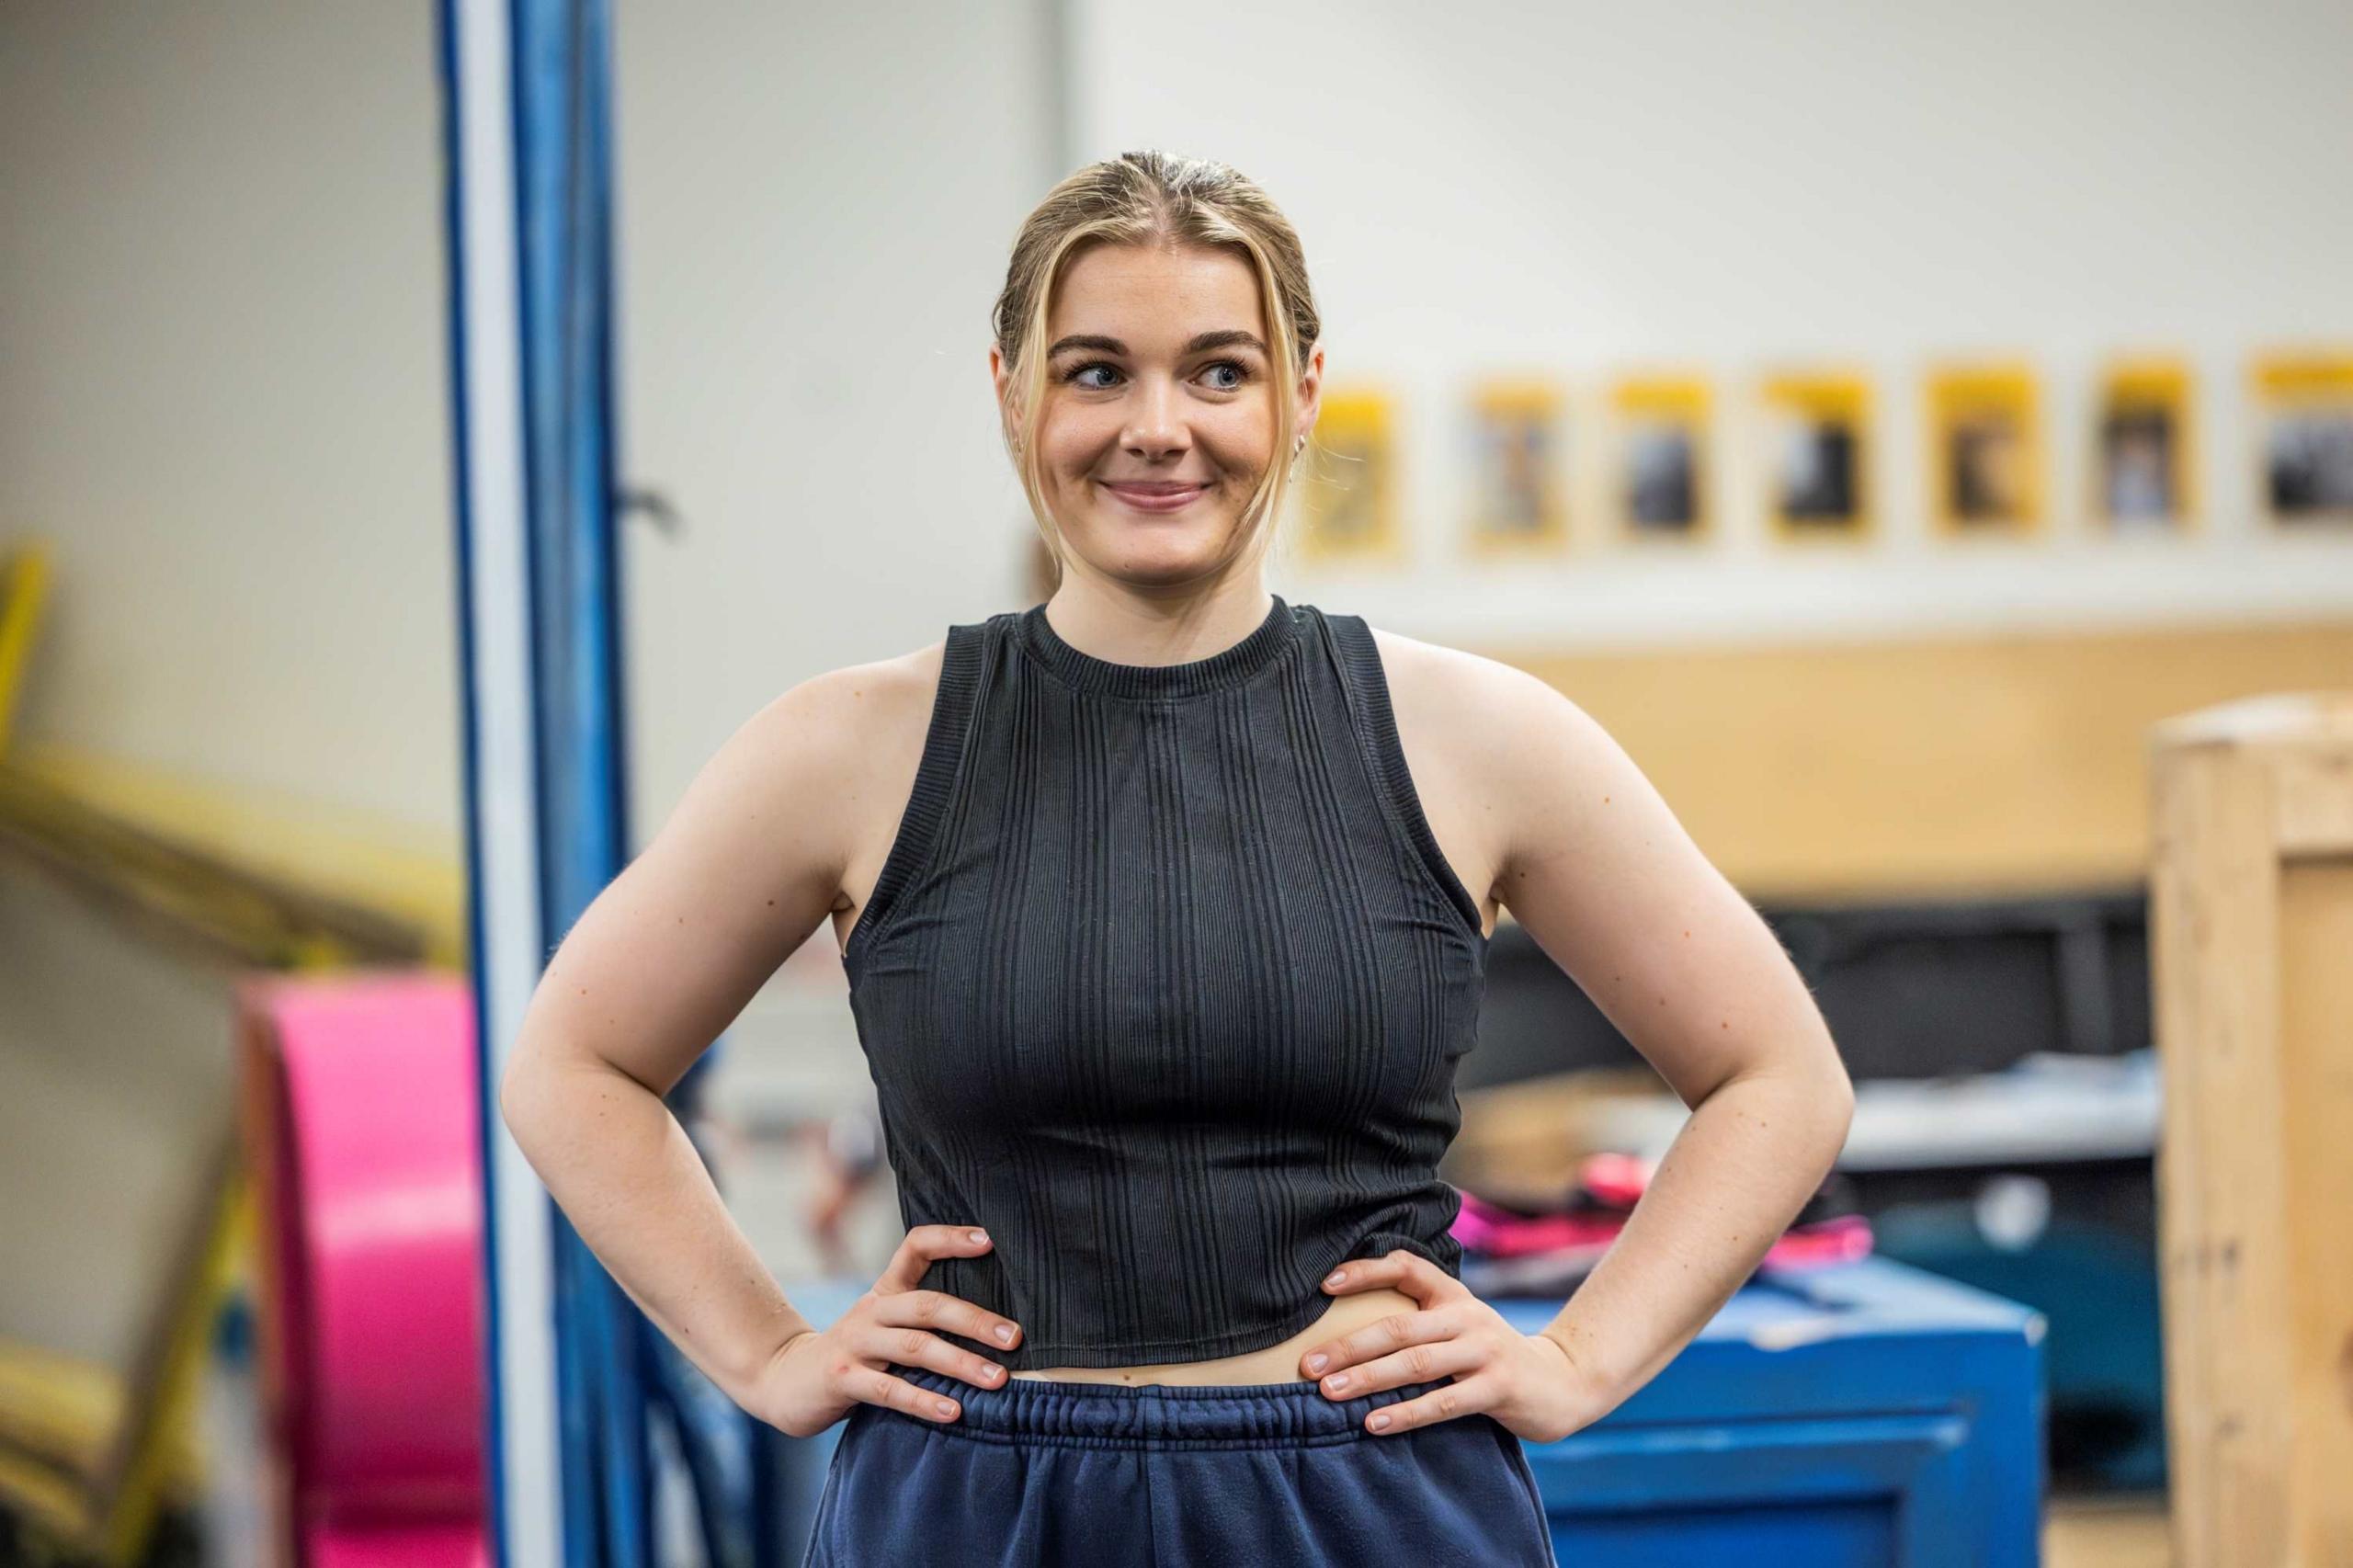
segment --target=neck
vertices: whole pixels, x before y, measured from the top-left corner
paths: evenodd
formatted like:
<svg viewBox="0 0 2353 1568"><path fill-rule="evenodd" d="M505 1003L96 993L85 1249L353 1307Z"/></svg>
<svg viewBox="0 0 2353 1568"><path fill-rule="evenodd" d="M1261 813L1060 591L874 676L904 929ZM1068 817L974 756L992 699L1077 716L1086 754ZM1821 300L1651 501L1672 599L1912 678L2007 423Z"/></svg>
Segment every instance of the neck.
<svg viewBox="0 0 2353 1568"><path fill-rule="evenodd" d="M1226 650L1252 634L1264 622L1272 601L1267 589L1253 574L1202 590L1156 597L1080 579L1067 579L1047 602L1044 614L1057 636L1092 657L1123 665L1155 666L1189 663Z"/></svg>

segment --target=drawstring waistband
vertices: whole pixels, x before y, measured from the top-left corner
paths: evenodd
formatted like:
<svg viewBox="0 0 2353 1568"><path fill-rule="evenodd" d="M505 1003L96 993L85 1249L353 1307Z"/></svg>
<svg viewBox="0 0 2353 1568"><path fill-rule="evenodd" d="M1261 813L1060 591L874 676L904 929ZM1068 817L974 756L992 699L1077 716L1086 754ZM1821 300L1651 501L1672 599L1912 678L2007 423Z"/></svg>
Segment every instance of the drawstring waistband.
<svg viewBox="0 0 2353 1568"><path fill-rule="evenodd" d="M1447 1377L1334 1401L1313 1381L1238 1385L1120 1384L1011 1379L1004 1388L986 1389L935 1370L892 1364L891 1371L925 1391L956 1399L961 1406L958 1418L942 1423L880 1407L866 1407L949 1433L1004 1442L1040 1441L1117 1448L1321 1446L1377 1437L1363 1426L1372 1410L1416 1397L1453 1381Z"/></svg>

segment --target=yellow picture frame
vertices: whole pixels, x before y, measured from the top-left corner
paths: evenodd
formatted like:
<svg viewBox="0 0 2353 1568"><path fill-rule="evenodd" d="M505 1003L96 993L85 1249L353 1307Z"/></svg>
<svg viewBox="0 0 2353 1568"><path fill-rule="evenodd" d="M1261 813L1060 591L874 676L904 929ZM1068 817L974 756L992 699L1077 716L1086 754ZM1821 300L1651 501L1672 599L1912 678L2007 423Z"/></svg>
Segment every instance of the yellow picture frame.
<svg viewBox="0 0 2353 1568"><path fill-rule="evenodd" d="M2100 371L2094 408L2086 515L2110 533L2142 530L2187 533L2199 527L2199 458L2194 401L2195 377L2186 358L2153 355L2113 358Z"/></svg>
<svg viewBox="0 0 2353 1568"><path fill-rule="evenodd" d="M1295 480L1302 524L1299 548L1305 560L1320 563L1402 561L1405 551L1398 514L1397 449L1393 400L1384 390L1373 387L1327 389L1323 396L1306 461Z"/></svg>
<svg viewBox="0 0 2353 1568"><path fill-rule="evenodd" d="M1874 388L1870 377L1856 368L1768 371L1757 382L1758 472L1764 480L1763 510L1770 537L1778 542L1803 548L1820 544L1859 545L1878 537L1878 448Z"/></svg>
<svg viewBox="0 0 2353 1568"><path fill-rule="evenodd" d="M2271 528L2280 531L2353 528L2353 349L2302 348L2257 353L2249 366L2250 389L2256 404L2253 430L2257 509Z"/></svg>
<svg viewBox="0 0 2353 1568"><path fill-rule="evenodd" d="M1565 457L1565 391L1557 381L1542 377L1493 378L1472 387L1466 415L1470 497L1466 507L1466 547L1473 557L1488 558L1556 554L1566 549L1569 537Z"/></svg>
<svg viewBox="0 0 2353 1568"><path fill-rule="evenodd" d="M2023 360L1949 364L1930 369L1927 383L1928 514L1937 531L1946 537L2033 536L2046 527L2046 460L2040 379Z"/></svg>
<svg viewBox="0 0 2353 1568"><path fill-rule="evenodd" d="M1711 541L1718 527L1714 504L1713 393L1710 379L1699 373L1645 372L1620 376L1611 386L1608 402L1611 417L1608 504L1614 535L1622 547L1697 547Z"/></svg>

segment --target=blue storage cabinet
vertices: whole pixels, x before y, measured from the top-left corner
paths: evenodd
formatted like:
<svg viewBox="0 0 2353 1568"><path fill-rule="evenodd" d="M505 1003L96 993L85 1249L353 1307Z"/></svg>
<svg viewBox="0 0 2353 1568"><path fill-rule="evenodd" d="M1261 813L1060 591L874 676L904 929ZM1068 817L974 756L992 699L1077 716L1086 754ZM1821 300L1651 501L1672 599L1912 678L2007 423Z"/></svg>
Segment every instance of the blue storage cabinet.
<svg viewBox="0 0 2353 1568"><path fill-rule="evenodd" d="M2037 1563L2044 1482L2041 1316L2016 1303L1882 1258L1822 1268L1757 1274L1669 1366L1607 1416L1555 1444L1526 1443L1563 1568L2029 1568ZM781 1443L785 1541L798 1553L840 1430L839 1422L814 1438ZM801 1281L787 1292L813 1324L828 1324L867 1288L863 1281ZM1497 1310L1530 1333L1552 1320L1560 1301L1496 1299Z"/></svg>
<svg viewBox="0 0 2353 1568"><path fill-rule="evenodd" d="M1607 1416L1557 1443L1526 1445L1563 1567L1624 1563L1654 1568L1790 1565L1816 1568L2025 1568L2037 1563L2044 1486L2041 1316L2016 1303L1882 1258L1789 1273L1761 1270L1669 1366ZM1553 1319L1558 1301L1502 1300L1495 1304L1517 1326L1533 1332Z"/></svg>

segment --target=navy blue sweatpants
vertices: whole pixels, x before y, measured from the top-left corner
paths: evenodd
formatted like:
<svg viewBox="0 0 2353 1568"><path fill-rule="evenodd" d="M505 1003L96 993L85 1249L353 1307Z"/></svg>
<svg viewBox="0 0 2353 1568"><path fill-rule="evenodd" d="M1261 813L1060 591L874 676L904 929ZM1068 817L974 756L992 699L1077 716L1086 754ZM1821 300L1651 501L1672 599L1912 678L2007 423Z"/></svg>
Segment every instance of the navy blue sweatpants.
<svg viewBox="0 0 2353 1568"><path fill-rule="evenodd" d="M1482 1412L1384 1437L1363 1429L1369 1412L1442 1386L1450 1377L1335 1402L1310 1381L1264 1385L1118 1385L1016 1379L992 1391L926 1369L892 1366L899 1377L961 1402L961 1415L945 1424L861 1403L847 1416L817 1511L805 1568L1360 1568L1369 1564L1558 1568L1534 1481L1518 1436Z"/></svg>

